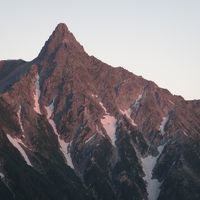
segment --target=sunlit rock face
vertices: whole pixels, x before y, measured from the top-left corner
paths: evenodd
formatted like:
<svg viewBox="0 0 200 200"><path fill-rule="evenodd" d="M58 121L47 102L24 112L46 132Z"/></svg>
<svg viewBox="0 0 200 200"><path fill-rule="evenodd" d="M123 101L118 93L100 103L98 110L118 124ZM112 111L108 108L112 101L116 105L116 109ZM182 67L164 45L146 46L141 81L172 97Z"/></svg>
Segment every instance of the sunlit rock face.
<svg viewBox="0 0 200 200"><path fill-rule="evenodd" d="M185 101L182 97L173 95L169 91L160 88L154 83L135 75L120 67L114 68L87 54L65 24L59 24L42 49L37 58L30 62L19 60L0 61L0 197L5 200L23 200L32 199L47 200L51 199L76 200L166 200L200 200L200 195L200 136L200 101Z"/></svg>

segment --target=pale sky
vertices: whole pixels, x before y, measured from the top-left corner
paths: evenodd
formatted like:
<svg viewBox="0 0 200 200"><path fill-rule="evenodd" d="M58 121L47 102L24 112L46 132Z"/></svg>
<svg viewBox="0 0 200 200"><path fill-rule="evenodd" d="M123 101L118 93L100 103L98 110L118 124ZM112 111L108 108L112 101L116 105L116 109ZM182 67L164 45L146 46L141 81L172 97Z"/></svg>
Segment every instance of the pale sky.
<svg viewBox="0 0 200 200"><path fill-rule="evenodd" d="M138 75L140 75L155 82L161 87L169 89L174 94L182 95L185 99L200 99L200 0L17 0L0 0L0 60L5 59L18 59L31 60L36 57L47 39L58 23L64 22L89 54L95 56L105 62L114 66L121 66Z"/></svg>

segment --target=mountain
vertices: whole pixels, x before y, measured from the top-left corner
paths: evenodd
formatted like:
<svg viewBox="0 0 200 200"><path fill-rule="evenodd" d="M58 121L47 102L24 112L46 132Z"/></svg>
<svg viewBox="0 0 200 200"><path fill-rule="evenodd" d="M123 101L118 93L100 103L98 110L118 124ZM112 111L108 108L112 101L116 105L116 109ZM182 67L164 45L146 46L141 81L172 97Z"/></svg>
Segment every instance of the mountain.
<svg viewBox="0 0 200 200"><path fill-rule="evenodd" d="M172 95L168 90L160 88L154 83L132 73L120 67L114 68L87 54L65 24L59 24L42 49L37 58L29 62L21 60L10 60L0 61L0 197L4 200L135 200L200 200L200 100L186 101L180 96Z"/></svg>

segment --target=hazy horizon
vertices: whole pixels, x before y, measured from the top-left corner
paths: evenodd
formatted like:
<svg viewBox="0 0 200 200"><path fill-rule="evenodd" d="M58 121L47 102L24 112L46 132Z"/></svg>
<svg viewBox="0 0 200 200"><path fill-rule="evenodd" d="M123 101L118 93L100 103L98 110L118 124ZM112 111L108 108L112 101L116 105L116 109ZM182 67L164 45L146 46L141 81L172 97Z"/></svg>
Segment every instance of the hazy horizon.
<svg viewBox="0 0 200 200"><path fill-rule="evenodd" d="M133 0L117 1L111 0L108 2L104 0L100 2L95 2L91 0L87 0L83 2L59 0L55 2L43 1L28 1L12 2L11 0L3 1L2 2L0 15L1 19L0 56L0 60L7 59L18 59L31 60L35 58L50 35L55 28L57 24L61 22L65 23L76 38L84 47L88 53L115 67L121 66L132 72L145 78L153 81L161 87L167 89L174 94L181 95L186 99L200 99L200 91L198 87L200 84L200 61L199 57L200 49L200 39L199 41L200 29L199 23L200 15L200 1L194 0L192 2L188 0L179 1L179 0L164 2L157 0L148 1L148 0L139 1Z"/></svg>

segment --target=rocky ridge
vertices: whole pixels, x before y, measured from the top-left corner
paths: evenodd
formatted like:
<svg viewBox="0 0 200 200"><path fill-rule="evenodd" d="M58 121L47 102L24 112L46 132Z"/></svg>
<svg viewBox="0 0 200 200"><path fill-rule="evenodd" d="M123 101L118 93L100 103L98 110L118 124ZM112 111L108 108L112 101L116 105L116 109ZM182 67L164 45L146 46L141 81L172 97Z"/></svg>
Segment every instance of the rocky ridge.
<svg viewBox="0 0 200 200"><path fill-rule="evenodd" d="M0 194L3 199L61 199L65 199L128 200L140 200L144 199L155 200L175 199L188 200L196 200L200 198L200 173L199 169L200 163L199 135L200 131L200 100L186 101L181 97L171 94L168 90L160 88L154 83L135 75L120 67L114 68L87 54L65 24L59 24L42 49L37 58L29 62L18 60L0 61L0 182Z"/></svg>

